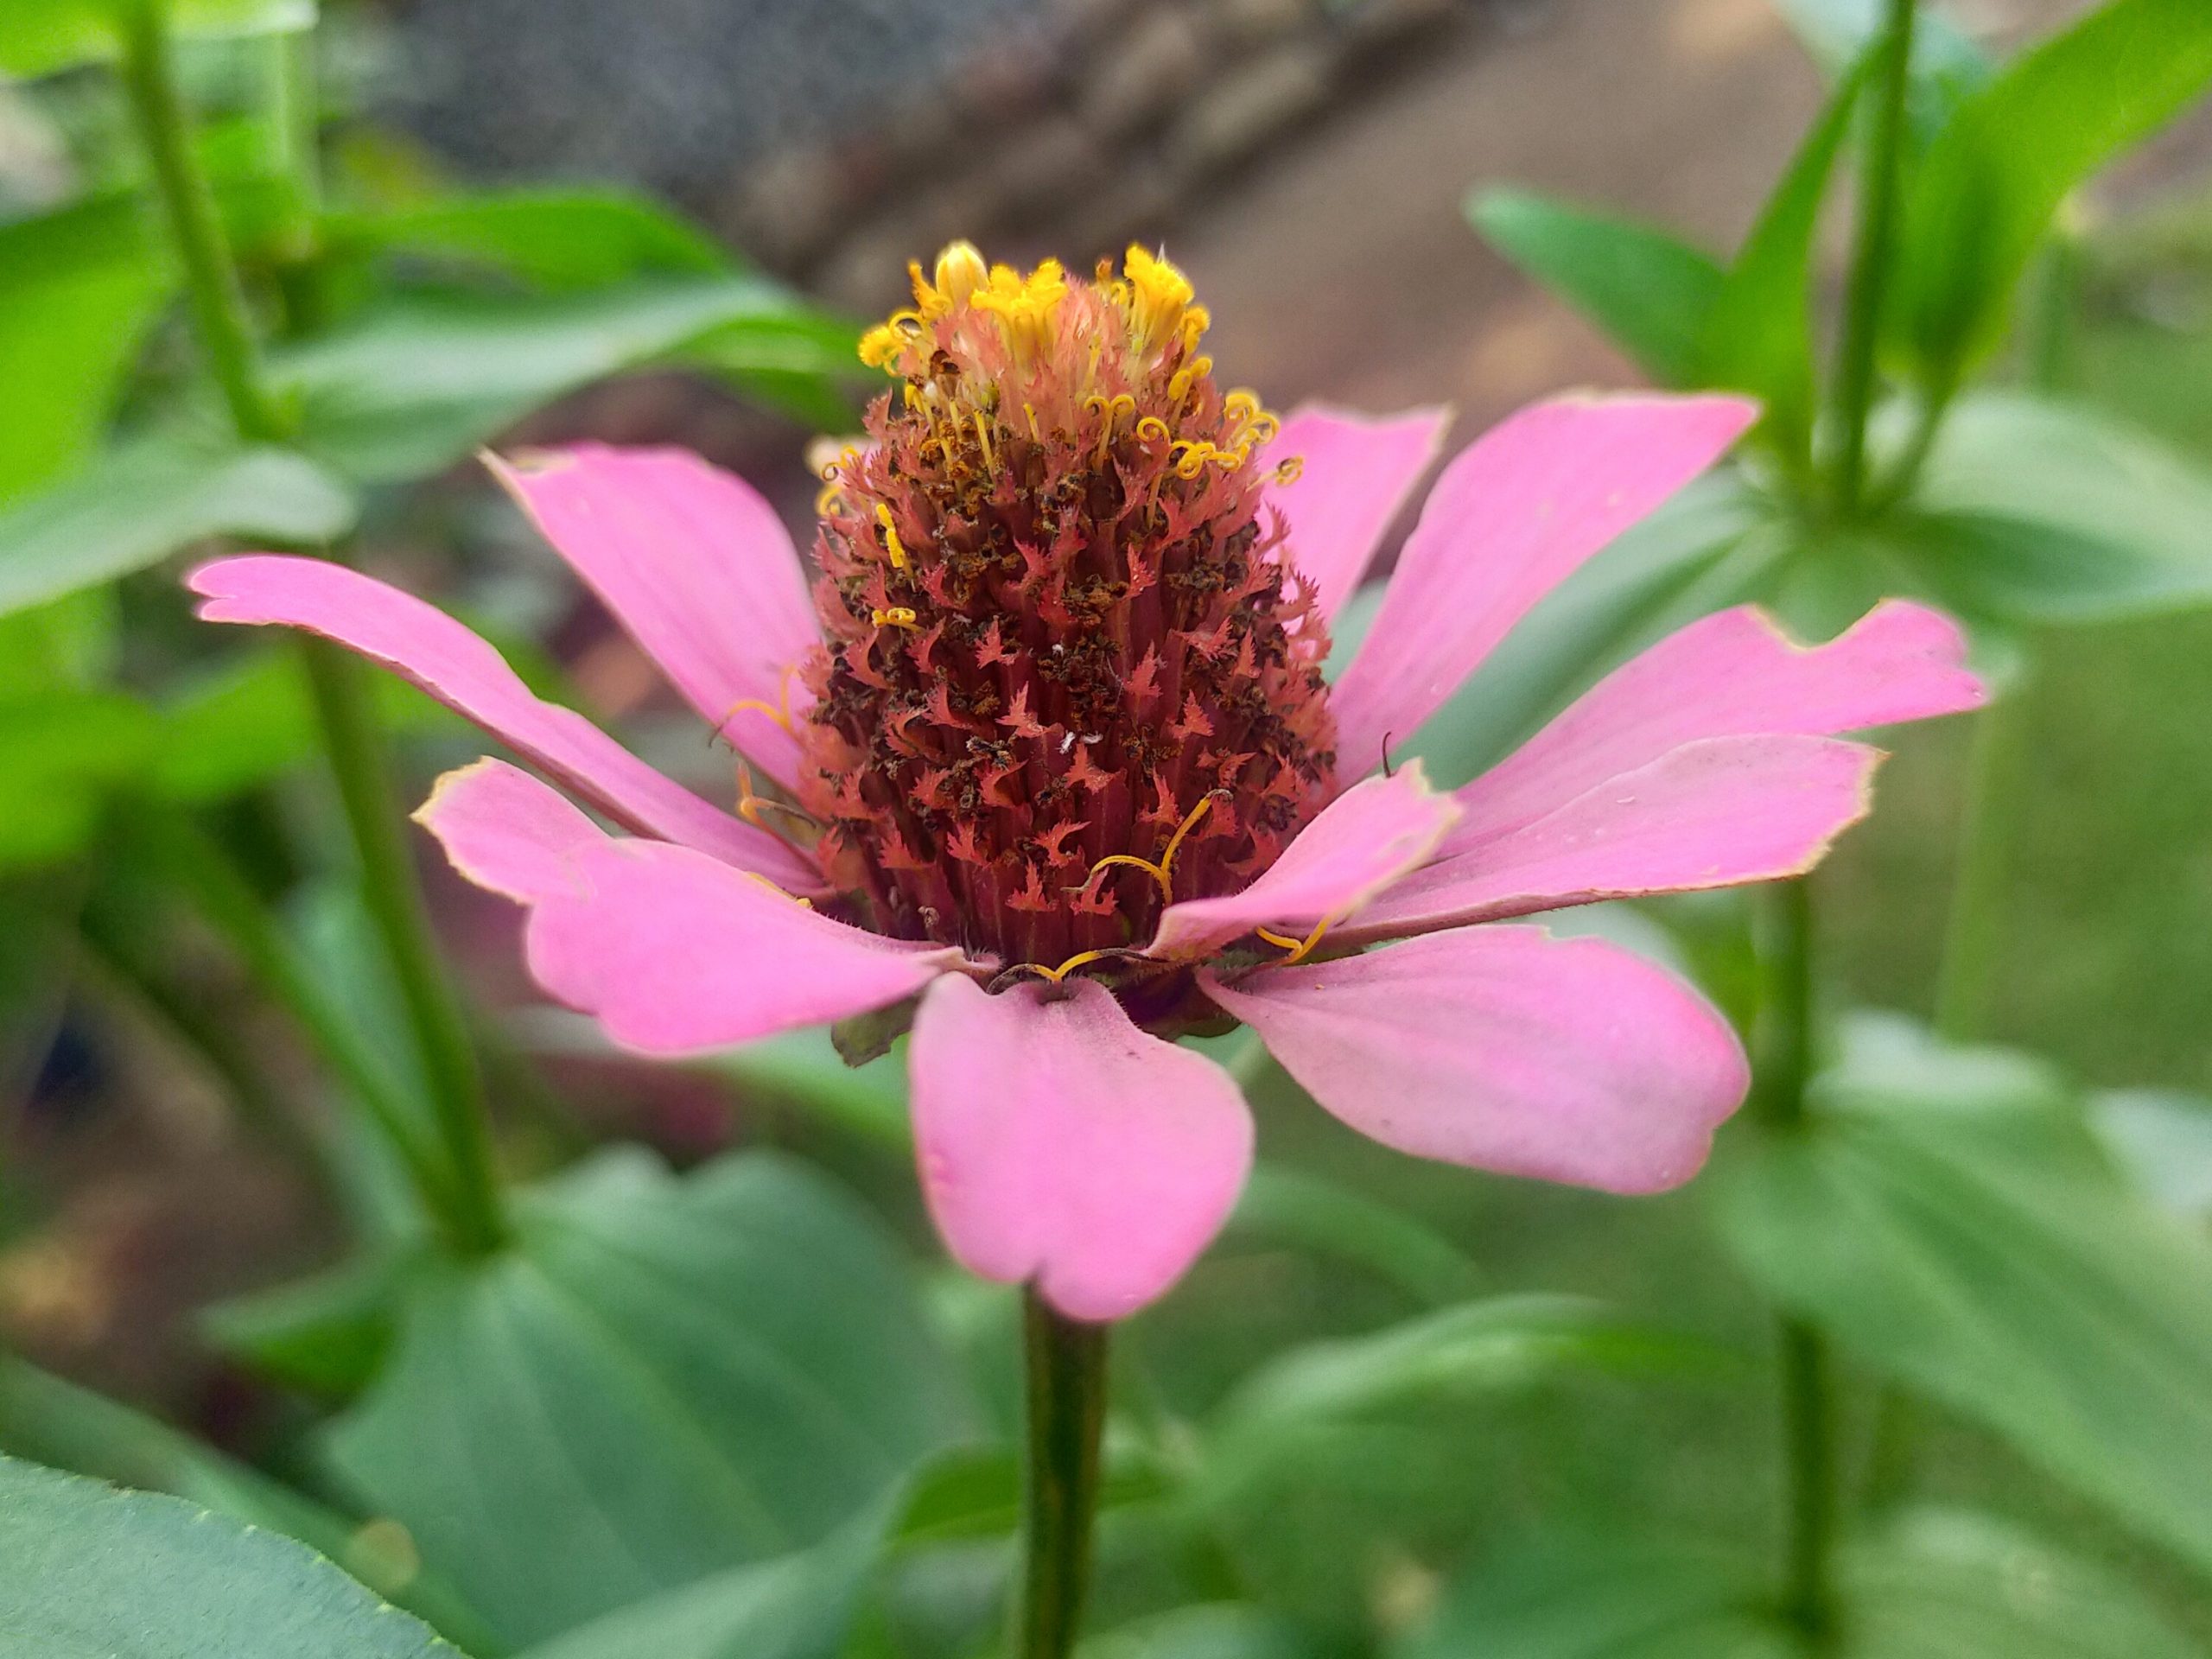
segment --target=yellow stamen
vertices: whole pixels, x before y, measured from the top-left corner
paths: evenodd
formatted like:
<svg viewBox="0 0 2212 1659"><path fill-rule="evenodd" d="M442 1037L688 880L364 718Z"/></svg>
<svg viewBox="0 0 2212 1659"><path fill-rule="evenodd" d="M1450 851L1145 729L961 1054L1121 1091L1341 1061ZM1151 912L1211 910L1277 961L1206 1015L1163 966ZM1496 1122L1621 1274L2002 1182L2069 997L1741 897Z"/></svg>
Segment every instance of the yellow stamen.
<svg viewBox="0 0 2212 1659"><path fill-rule="evenodd" d="M737 714L748 710L761 713L788 733L797 735L789 708L791 682L798 669L796 663L785 665L780 677L779 699L772 705L761 699L746 698L734 702L716 723L715 731L719 735Z"/></svg>
<svg viewBox="0 0 2212 1659"><path fill-rule="evenodd" d="M735 810L741 818L757 828L769 829L761 820L760 814L765 811L780 811L795 820L810 834L819 835L820 826L813 817L800 808L771 798L760 796L755 791L749 768L741 758L737 764L739 795Z"/></svg>
<svg viewBox="0 0 2212 1659"><path fill-rule="evenodd" d="M1108 949L1094 949L1080 952L1066 959L1056 967L1048 968L1039 963L1019 963L1011 971L1032 972L1056 985L1061 983L1071 970L1086 963L1109 957L1123 955L1122 951Z"/></svg>
<svg viewBox="0 0 2212 1659"><path fill-rule="evenodd" d="M1199 308L1193 307L1194 289L1186 277L1173 264L1133 243L1126 249L1123 264L1128 293L1127 303L1135 334L1146 349L1155 349L1187 327L1188 318Z"/></svg>
<svg viewBox="0 0 2212 1659"><path fill-rule="evenodd" d="M1287 485L1296 482L1302 474L1303 460L1301 456L1294 455L1284 458L1274 469L1274 480L1277 484Z"/></svg>
<svg viewBox="0 0 2212 1659"><path fill-rule="evenodd" d="M1173 833L1157 861L1127 854L1109 855L1094 862L1081 891L1089 889L1101 870L1118 866L1141 869L1151 874L1160 888L1165 902L1174 903L1172 882L1173 864L1180 846L1218 798L1228 798L1228 791L1214 790L1201 798Z"/></svg>
<svg viewBox="0 0 2212 1659"><path fill-rule="evenodd" d="M1262 940L1289 952L1281 962L1271 965L1294 965L1305 960L1317 946L1327 931L1339 918L1332 915L1324 918L1303 940L1295 939L1264 927L1255 928L1254 931Z"/></svg>
<svg viewBox="0 0 2212 1659"><path fill-rule="evenodd" d="M899 606L887 608L878 607L871 610L871 622L877 627L887 626L913 631L919 628L916 612L912 607Z"/></svg>
<svg viewBox="0 0 2212 1659"><path fill-rule="evenodd" d="M887 553L893 569L903 571L909 568L909 557L898 534L889 505L879 502L876 507L876 517L885 534Z"/></svg>

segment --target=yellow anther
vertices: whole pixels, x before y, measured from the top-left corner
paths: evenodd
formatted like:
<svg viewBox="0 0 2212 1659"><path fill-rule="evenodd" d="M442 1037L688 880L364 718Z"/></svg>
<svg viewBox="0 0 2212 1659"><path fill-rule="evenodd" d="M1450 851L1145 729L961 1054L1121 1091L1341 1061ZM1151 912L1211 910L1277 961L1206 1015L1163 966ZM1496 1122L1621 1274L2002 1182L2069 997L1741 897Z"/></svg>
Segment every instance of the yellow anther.
<svg viewBox="0 0 2212 1659"><path fill-rule="evenodd" d="M1198 342L1211 324L1210 312L1203 305L1192 304L1187 308L1182 321L1183 337L1185 352L1195 350Z"/></svg>
<svg viewBox="0 0 2212 1659"><path fill-rule="evenodd" d="M1302 941L1262 927L1255 928L1255 934L1266 942L1285 950L1288 953L1281 962L1271 965L1294 965L1305 960L1319 943L1325 933L1338 918L1332 916L1323 918Z"/></svg>
<svg viewBox="0 0 2212 1659"><path fill-rule="evenodd" d="M916 612L909 607L898 606L887 608L878 607L871 610L871 621L877 628L886 626L914 631L919 627Z"/></svg>
<svg viewBox="0 0 2212 1659"><path fill-rule="evenodd" d="M1031 404L1025 402L1023 407L1033 441L1041 442L1041 436L1035 409Z"/></svg>
<svg viewBox="0 0 2212 1659"><path fill-rule="evenodd" d="M1211 372L1213 364L1210 357L1201 355L1192 359L1171 376L1168 384L1168 391L1171 400L1179 404L1188 395L1198 380Z"/></svg>
<svg viewBox="0 0 2212 1659"><path fill-rule="evenodd" d="M983 411L977 408L973 414L977 441L983 455L985 467L995 472L996 462L990 442L987 420Z"/></svg>
<svg viewBox="0 0 2212 1659"><path fill-rule="evenodd" d="M1128 293L1127 304L1140 345L1146 350L1158 349L1184 327L1193 308L1194 289L1181 271L1165 259L1133 243L1126 250L1123 261Z"/></svg>
<svg viewBox="0 0 2212 1659"><path fill-rule="evenodd" d="M1088 890L1101 870L1113 867L1140 868L1151 874L1160 887L1166 903L1174 903L1172 882L1173 865L1178 851L1194 828L1211 809L1217 798L1228 798L1228 791L1216 789L1202 798L1179 824L1156 861L1126 854L1109 855L1095 862L1080 890Z"/></svg>
<svg viewBox="0 0 2212 1659"><path fill-rule="evenodd" d="M924 278L918 263L908 266L918 304L925 318L935 320L969 301L989 282L989 269L976 245L965 240L955 240L940 252L934 264L934 283Z"/></svg>
<svg viewBox="0 0 2212 1659"><path fill-rule="evenodd" d="M897 531L890 507L887 504L878 502L875 511L876 518L884 532L886 550L893 569L903 571L908 569L910 561Z"/></svg>

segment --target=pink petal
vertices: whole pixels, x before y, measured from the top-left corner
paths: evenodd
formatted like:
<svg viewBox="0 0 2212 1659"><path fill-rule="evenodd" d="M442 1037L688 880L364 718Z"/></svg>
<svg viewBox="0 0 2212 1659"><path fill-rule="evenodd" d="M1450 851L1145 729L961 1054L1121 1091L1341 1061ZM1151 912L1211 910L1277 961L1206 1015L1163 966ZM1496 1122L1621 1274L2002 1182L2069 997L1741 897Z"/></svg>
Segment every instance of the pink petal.
<svg viewBox="0 0 2212 1659"><path fill-rule="evenodd" d="M1281 513L1291 531L1286 548L1290 563L1314 586L1320 615L1332 617L1359 584L1372 561L1377 543L1437 454L1452 411L1432 407L1380 418L1319 405L1307 405L1291 414L1266 453L1271 463L1296 456L1301 466L1295 481L1267 485L1263 501Z"/></svg>
<svg viewBox="0 0 2212 1659"><path fill-rule="evenodd" d="M823 916L760 879L688 849L663 842L606 840L565 851L574 884L537 893L525 932L526 954L533 976L552 996L596 1018L613 1041L641 1052L665 1055L710 1050L868 1012L899 1001L963 962L955 949L879 937Z"/></svg>
<svg viewBox="0 0 2212 1659"><path fill-rule="evenodd" d="M645 764L578 714L537 698L492 646L461 624L416 598L335 563L313 558L256 554L216 561L192 571L187 585L205 598L198 613L207 621L296 626L320 634L389 667L512 747L531 762L627 826L697 849L798 890L819 891L820 875L787 842L716 810Z"/></svg>
<svg viewBox="0 0 2212 1659"><path fill-rule="evenodd" d="M413 817L439 842L454 869L479 887L524 903L582 890L570 855L613 838L555 790L506 762L487 757L442 775Z"/></svg>
<svg viewBox="0 0 2212 1659"><path fill-rule="evenodd" d="M1800 874L1821 861L1834 837L1867 811L1879 752L1841 739L1783 734L1711 740L1684 745L1644 767L1612 778L1539 819L1460 853L1442 856L1395 884L1330 937L1346 943L1409 934L1615 898L1729 886Z"/></svg>
<svg viewBox="0 0 2212 1659"><path fill-rule="evenodd" d="M1664 1190L1687 1181L1703 1163L1714 1130L1744 1100L1749 1069L1733 1030L1713 1008L1669 974L1603 940L1554 940L1538 928L1503 926L1451 931L1344 960L1255 970L1231 987L1205 975L1206 989L1226 1009L1256 1029L1274 1057L1323 1107L1363 1135L1417 1156L1628 1194Z"/></svg>
<svg viewBox="0 0 2212 1659"><path fill-rule="evenodd" d="M1078 978L1060 988L1030 983L990 996L969 980L947 977L929 988L914 1025L909 1063L921 1180L932 1216L952 1255L977 1275L1009 1284L1033 1281L1045 1298L1067 1316L1096 1322L1122 1318L1161 1294L1185 1272L1229 1217L1251 1164L1254 1129L1235 1083L1210 1060L1139 1031L1103 986Z"/></svg>
<svg viewBox="0 0 2212 1659"><path fill-rule="evenodd" d="M797 745L789 729L760 709L732 710L741 701L778 707L787 690L795 714L810 697L792 675L799 658L820 639L798 554L778 514L751 486L684 450L581 445L505 459L487 455L487 465L554 546L698 711L763 771L788 786L796 776Z"/></svg>
<svg viewBox="0 0 2212 1659"><path fill-rule="evenodd" d="M1302 933L1321 920L1350 915L1397 879L1426 861L1459 815L1452 798L1432 790L1417 760L1389 778L1370 777L1338 798L1302 830L1272 866L1238 894L1171 904L1161 914L1147 954L1170 958L1201 956L1262 925Z"/></svg>
<svg viewBox="0 0 2212 1659"><path fill-rule="evenodd" d="M1506 420L1449 462L1425 505L1363 645L1334 689L1339 775L1357 776L1380 763L1387 740L1408 740L1532 606L1589 558L1716 461L1757 416L1757 405L1732 397L1571 397L1535 405Z"/></svg>
<svg viewBox="0 0 2212 1659"><path fill-rule="evenodd" d="M1910 601L1885 601L1835 640L1808 648L1795 643L1760 609L1748 606L1707 617L1674 633L1611 674L1500 765L1456 793L1467 814L1444 843L1447 854L1486 842L1560 806L1608 779L1644 766L1681 745L1705 739L1787 733L1834 734L1955 712L1981 704L1984 687L1966 665L1967 641L1956 624L1940 613Z"/></svg>

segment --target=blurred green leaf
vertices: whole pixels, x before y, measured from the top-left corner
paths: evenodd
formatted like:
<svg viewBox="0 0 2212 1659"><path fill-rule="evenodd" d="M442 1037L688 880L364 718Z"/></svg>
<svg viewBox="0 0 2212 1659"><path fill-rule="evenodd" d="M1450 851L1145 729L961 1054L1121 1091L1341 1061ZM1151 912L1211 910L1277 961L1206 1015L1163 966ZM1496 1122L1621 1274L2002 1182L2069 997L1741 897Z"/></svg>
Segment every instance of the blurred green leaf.
<svg viewBox="0 0 2212 1659"><path fill-rule="evenodd" d="M847 1065L836 1049L826 1027L791 1033L720 1053L702 1062L708 1069L748 1091L800 1108L873 1141L904 1153L912 1145L902 1060L888 1054L858 1068Z"/></svg>
<svg viewBox="0 0 2212 1659"><path fill-rule="evenodd" d="M10 1566L0 1580L0 1628L10 1649L41 1659L109 1659L122 1654L160 1655L164 1659L426 1659L455 1651L426 1626L379 1599L301 1543L237 1523L174 1497L124 1491L13 1460L0 1459L0 1555Z"/></svg>
<svg viewBox="0 0 2212 1659"><path fill-rule="evenodd" d="M54 73L79 63L114 57L119 50L114 0L10 0L0 15L0 76L27 79ZM311 28L315 21L315 0L161 0L180 32L223 36L298 31Z"/></svg>
<svg viewBox="0 0 2212 1659"><path fill-rule="evenodd" d="M228 798L321 755L321 731L296 651L281 646L240 652L174 689L162 711L164 738L148 777L149 786L171 799L198 804ZM441 708L397 677L378 675L371 685L384 729L395 734L435 729L446 721Z"/></svg>
<svg viewBox="0 0 2212 1659"><path fill-rule="evenodd" d="M1567 1539L1539 1540L1461 1579L1427 1626L1395 1647L1395 1659L1801 1659L1802 1648L1764 1608L1770 1598L1764 1564L1722 1548L1676 1540Z"/></svg>
<svg viewBox="0 0 2212 1659"><path fill-rule="evenodd" d="M1923 143L1948 119L1961 100L1988 78L1993 67L1987 54L1936 4L1923 3L1916 17L1909 98L1909 117L1914 132ZM1840 78L1862 59L1885 21L1886 0L1777 0L1777 5L1810 54L1830 76Z"/></svg>
<svg viewBox="0 0 2212 1659"><path fill-rule="evenodd" d="M390 1349L396 1312L410 1262L403 1253L379 1251L363 1255L308 1278L217 1303L201 1310L199 1322L210 1340L221 1351L279 1382L332 1399L349 1399L368 1383Z"/></svg>
<svg viewBox="0 0 2212 1659"><path fill-rule="evenodd" d="M1077 1650L1081 1659L1317 1659L1333 1649L1279 1614L1254 1606L1230 1602L1184 1606L1086 1637Z"/></svg>
<svg viewBox="0 0 2212 1659"><path fill-rule="evenodd" d="M167 302L173 285L168 265L151 245L143 225L143 205L134 200L109 198L20 219L0 227L0 362L6 365L9 415L0 424L0 505L12 501L83 461L95 448L142 337Z"/></svg>
<svg viewBox="0 0 2212 1659"><path fill-rule="evenodd" d="M1809 460L1816 398L1812 315L1814 248L1822 206L1838 153L1849 131L1866 73L1866 60L1841 77L1823 114L1808 134L1730 266L1698 329L1689 378L1694 384L1751 393L1764 404L1764 424L1785 455Z"/></svg>
<svg viewBox="0 0 2212 1659"><path fill-rule="evenodd" d="M2212 1222L2212 1099L2177 1090L2128 1090L2101 1092L2090 1101L2091 1123L2120 1166L2133 1177L2139 1188L2179 1217L2196 1224Z"/></svg>
<svg viewBox="0 0 2212 1659"><path fill-rule="evenodd" d="M327 1433L327 1460L372 1508L399 1519L507 1642L524 1644L721 1569L772 1558L820 1541L960 1430L965 1409L948 1365L922 1327L905 1267L865 1211L801 1166L764 1154L725 1159L680 1180L636 1149L606 1154L515 1203L516 1243L486 1262L450 1265L417 1279L385 1372Z"/></svg>
<svg viewBox="0 0 2212 1659"><path fill-rule="evenodd" d="M1903 1022L1860 1020L1849 1028L1842 1060L1815 1081L1813 1115L1804 1133L1756 1132L1710 1182L1724 1237L1746 1271L1781 1305L1829 1332L1863 1363L1998 1430L2030 1459L2202 1566L2212 1569L2212 1245L2157 1211L2114 1178L2069 1096L2043 1069L2008 1055L1948 1049Z"/></svg>
<svg viewBox="0 0 2212 1659"><path fill-rule="evenodd" d="M1700 338L1724 283L1720 268L1709 255L1655 227L1517 190L1484 189L1469 194L1465 208L1471 223L1505 258L1576 308L1661 385L1684 385L1692 379Z"/></svg>
<svg viewBox="0 0 2212 1659"><path fill-rule="evenodd" d="M673 363L702 362L717 370L849 371L850 336L772 282L753 276L644 278L616 288L543 296L417 296L393 300L343 327L279 355L271 372L300 410L302 444L358 477L389 481L440 471L537 409L588 384L626 370Z"/></svg>
<svg viewBox="0 0 2212 1659"><path fill-rule="evenodd" d="M602 289L643 273L712 274L729 272L734 263L726 251L699 230L649 200L613 190L542 188L441 198L396 207L334 212L321 219L326 246L334 257L366 254L398 255L468 270L493 270L548 292Z"/></svg>
<svg viewBox="0 0 2212 1659"><path fill-rule="evenodd" d="M123 693L63 691L0 703L0 800L8 804L0 815L0 873L57 860L77 851L95 834L108 791L135 778L147 766L158 735L158 722L147 707Z"/></svg>
<svg viewBox="0 0 2212 1659"><path fill-rule="evenodd" d="M1460 1580L1428 1627L1396 1647L1400 1659L1808 1659L1817 1650L1837 1659L2075 1659L2125 1654L2131 1659L2183 1659L2196 1650L2126 1585L1996 1518L1959 1511L1914 1510L1840 1552L1837 1639L1816 1649L1775 1614L1768 1563L1719 1545L1678 1540L1567 1537L1541 1540L1483 1566Z"/></svg>
<svg viewBox="0 0 2212 1659"><path fill-rule="evenodd" d="M2082 404L2027 393L1991 390L1963 399L1944 424L1909 506L1882 530L1929 591L1966 614L2031 624L2080 623L2164 613L2212 602L2212 474L2122 422Z"/></svg>
<svg viewBox="0 0 2212 1659"><path fill-rule="evenodd" d="M842 1650L882 1540L887 1505L877 1504L818 1545L802 1552L739 1567L613 1612L527 1650L523 1659L834 1659Z"/></svg>
<svg viewBox="0 0 2212 1659"><path fill-rule="evenodd" d="M2108 162L2181 113L2212 79L2212 10L2201 0L2112 0L2015 60L1967 99L1930 144L1912 182L1900 244L1897 299L1889 314L1892 327L1932 383L1950 385L1971 360L1993 348L2001 337L2011 295L2065 195Z"/></svg>
<svg viewBox="0 0 2212 1659"><path fill-rule="evenodd" d="M1229 1225L1227 1239L1248 1247L1255 1243L1287 1245L1350 1262L1397 1286L1417 1302L1436 1304L1461 1300L1472 1293L1481 1275L1471 1259L1451 1240L1402 1209L1311 1173L1262 1163L1254 1168Z"/></svg>
<svg viewBox="0 0 2212 1659"><path fill-rule="evenodd" d="M277 448L219 446L172 435L147 437L105 455L61 485L0 512L0 616L135 571L207 537L224 534L297 546L328 543L350 529L357 506L344 483L304 455Z"/></svg>
<svg viewBox="0 0 2212 1659"><path fill-rule="evenodd" d="M47 696L62 689L88 689L112 671L118 649L116 607L110 590L85 589L46 605L0 616L0 703L21 698Z"/></svg>

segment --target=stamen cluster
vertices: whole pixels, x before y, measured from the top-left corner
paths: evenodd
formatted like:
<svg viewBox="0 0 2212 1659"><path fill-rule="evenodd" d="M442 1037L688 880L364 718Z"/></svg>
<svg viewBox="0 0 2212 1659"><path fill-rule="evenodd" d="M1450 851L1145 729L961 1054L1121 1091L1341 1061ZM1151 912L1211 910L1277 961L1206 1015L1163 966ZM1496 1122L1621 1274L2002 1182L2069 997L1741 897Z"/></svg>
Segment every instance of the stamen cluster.
<svg viewBox="0 0 2212 1659"><path fill-rule="evenodd" d="M802 671L817 701L801 724L800 804L823 825L824 868L880 931L937 940L1048 969L1083 953L1141 947L1166 902L1236 891L1268 867L1327 796L1335 735L1320 673L1327 632L1260 499L1267 474L1255 454L1278 426L1249 392L1220 391L1198 345L1207 318L1179 271L1136 248L1085 283L1049 261L1025 276L957 243L913 279L916 302L865 338L861 355L902 383L869 410L866 438L826 468L815 600L828 644Z"/></svg>

